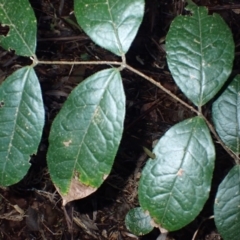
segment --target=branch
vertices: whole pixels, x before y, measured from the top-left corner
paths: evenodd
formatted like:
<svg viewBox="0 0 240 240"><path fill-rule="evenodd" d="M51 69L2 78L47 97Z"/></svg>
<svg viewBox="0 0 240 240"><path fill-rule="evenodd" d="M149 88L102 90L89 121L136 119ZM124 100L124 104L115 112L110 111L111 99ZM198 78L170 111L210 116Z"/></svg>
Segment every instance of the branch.
<svg viewBox="0 0 240 240"><path fill-rule="evenodd" d="M132 67L127 64L124 66L131 71L142 77L150 82L159 88L170 96L174 99L179 102L187 108L194 112L198 115L200 114L194 107L188 104L179 98L174 94L163 86L158 82L152 78L150 77L149 77L136 69Z"/></svg>
<svg viewBox="0 0 240 240"><path fill-rule="evenodd" d="M114 61L70 61L72 62L68 61L43 61L35 60L36 62L36 64L45 64L62 65L122 65L122 62Z"/></svg>
<svg viewBox="0 0 240 240"><path fill-rule="evenodd" d="M121 69L125 68L133 72L142 77L153 84L159 88L164 92L180 103L187 108L194 112L199 116L203 117L210 130L220 144L227 153L234 159L236 164L240 163L240 158L225 145L216 132L213 126L212 125L201 112L201 111L197 110L192 106L185 102L170 91L167 89L160 83L155 80L127 64L126 61L125 57L122 57L122 62L114 61L75 61L71 62L67 61L39 61L35 55L32 59L34 65L41 64L69 65L117 65L121 66Z"/></svg>
<svg viewBox="0 0 240 240"><path fill-rule="evenodd" d="M197 110L193 107L185 102L179 98L174 94L164 87L160 83L153 79L154 78L149 77L136 69L126 64L125 67L131 71L142 77L150 82L159 88L174 99L180 103L187 108L194 112L199 116L203 117L210 130L219 143L223 148L234 160L236 164L239 164L240 160L240 158L226 146L216 132L213 126L212 125L201 112L201 108L198 110Z"/></svg>

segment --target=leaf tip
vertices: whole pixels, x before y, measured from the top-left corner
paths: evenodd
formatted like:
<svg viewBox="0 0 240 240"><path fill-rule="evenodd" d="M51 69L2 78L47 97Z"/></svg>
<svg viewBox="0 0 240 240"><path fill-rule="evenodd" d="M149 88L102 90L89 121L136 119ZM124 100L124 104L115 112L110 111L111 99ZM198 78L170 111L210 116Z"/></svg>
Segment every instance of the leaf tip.
<svg viewBox="0 0 240 240"><path fill-rule="evenodd" d="M90 186L85 185L78 180L74 178L73 178L70 184L70 187L66 195L65 193L64 193L60 191L60 188L56 187L56 188L61 196L63 200L62 205L64 206L69 202L74 200L78 200L83 198L86 197L91 194L97 190L98 189Z"/></svg>

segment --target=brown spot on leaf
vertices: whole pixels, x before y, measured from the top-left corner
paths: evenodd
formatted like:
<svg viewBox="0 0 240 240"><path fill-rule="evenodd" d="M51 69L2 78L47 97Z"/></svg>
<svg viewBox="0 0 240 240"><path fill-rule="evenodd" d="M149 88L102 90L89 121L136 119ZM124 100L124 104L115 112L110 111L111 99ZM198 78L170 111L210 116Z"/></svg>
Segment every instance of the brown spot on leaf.
<svg viewBox="0 0 240 240"><path fill-rule="evenodd" d="M103 175L103 180L107 180L105 179L109 176L106 174Z"/></svg>
<svg viewBox="0 0 240 240"><path fill-rule="evenodd" d="M178 172L177 173L178 176L182 176L184 171L184 170L180 168Z"/></svg>
<svg viewBox="0 0 240 240"><path fill-rule="evenodd" d="M56 187L63 200L63 201L62 205L64 206L69 202L74 200L78 200L88 196L97 190L97 188L94 188L90 186L85 185L78 180L74 178L73 178L71 182L69 190L67 194L68 195L62 195L58 188Z"/></svg>
<svg viewBox="0 0 240 240"><path fill-rule="evenodd" d="M148 210L147 210L143 212L145 213L145 214L149 216L150 216L150 214Z"/></svg>
<svg viewBox="0 0 240 240"><path fill-rule="evenodd" d="M69 147L69 146L72 142L71 138L69 141L67 141L63 142L63 143L65 147Z"/></svg>
<svg viewBox="0 0 240 240"><path fill-rule="evenodd" d="M150 220L150 225L153 227L158 227L155 223L153 219Z"/></svg>
<svg viewBox="0 0 240 240"><path fill-rule="evenodd" d="M159 229L161 232L161 234L166 234L167 236L168 231L169 230L167 230L162 227L161 226L161 225L156 223L156 222L157 221L152 218L150 222L151 226L152 226L156 228L160 228Z"/></svg>

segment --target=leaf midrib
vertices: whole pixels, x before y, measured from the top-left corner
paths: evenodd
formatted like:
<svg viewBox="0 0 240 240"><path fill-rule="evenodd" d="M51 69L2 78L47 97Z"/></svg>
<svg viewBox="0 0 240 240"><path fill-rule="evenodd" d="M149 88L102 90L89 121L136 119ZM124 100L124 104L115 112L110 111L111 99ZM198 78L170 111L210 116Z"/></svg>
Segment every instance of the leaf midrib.
<svg viewBox="0 0 240 240"><path fill-rule="evenodd" d="M13 145L12 143L14 139L14 137L17 131L16 130L19 114L19 109L22 103L22 98L24 86L26 84L27 76L29 72L30 69L28 69L24 74L22 78L23 83L24 82L21 93L21 98L20 96L21 101L19 101L19 103L16 109L15 115L16 117L13 124L13 130L11 134L10 139L8 146L6 158L6 160L3 167L2 172L2 176L1 181L3 185L4 180L5 179L3 179L5 175L4 174L7 162L7 161L11 161L10 154ZM24 70L24 67L23 69L20 70Z"/></svg>
<svg viewBox="0 0 240 240"><path fill-rule="evenodd" d="M114 20L112 14L111 9L109 4L109 0L107 0L107 3L109 15L111 19L111 22L115 35L117 41L119 53L122 54L120 55L124 54L124 53L121 42L119 36L117 28L116 28ZM116 5L119 0L116 0L118 1L114 4Z"/></svg>
<svg viewBox="0 0 240 240"><path fill-rule="evenodd" d="M202 26L200 16L200 12L199 14L200 9L201 8L197 7L198 19L197 17L198 21L199 33L200 40L199 38L200 46L200 52L201 56L200 67L200 93L198 107L202 106L203 92L203 61L202 57L203 59L203 55L202 38Z"/></svg>
<svg viewBox="0 0 240 240"><path fill-rule="evenodd" d="M76 166L78 163L79 156L81 152L82 146L85 141L86 136L91 125L93 121L94 115L95 117L95 112L98 106L100 106L100 104L103 99L100 96L100 100L98 105L95 106L97 106L94 111L87 127L86 126L86 130L83 136L79 147L78 150L76 157L75 163L74 165L71 180L73 177L75 169L76 171ZM105 89L107 88L111 81L112 76L116 73L114 69L110 69L113 70L114 70L109 76L109 80L104 89ZM105 94L105 90L104 90L102 96ZM82 167L81 169L83 170ZM85 174L87 175L86 172ZM93 187L95 187L94 185Z"/></svg>
<svg viewBox="0 0 240 240"><path fill-rule="evenodd" d="M181 163L180 168L181 170L181 166L182 167L184 163L183 159L185 159L185 157L188 152L187 150L189 146L192 141L191 141L193 134L193 129L195 129L198 124L198 120L195 120L197 117L193 120L197 121L193 124L195 125L191 127L191 130L187 143ZM167 202L162 218L162 223L167 213L169 203L170 205L171 198L174 196L171 194L173 189L175 188L175 184L178 178L178 176L176 176L174 180L172 185L173 187L171 189L171 193L169 195Z"/></svg>

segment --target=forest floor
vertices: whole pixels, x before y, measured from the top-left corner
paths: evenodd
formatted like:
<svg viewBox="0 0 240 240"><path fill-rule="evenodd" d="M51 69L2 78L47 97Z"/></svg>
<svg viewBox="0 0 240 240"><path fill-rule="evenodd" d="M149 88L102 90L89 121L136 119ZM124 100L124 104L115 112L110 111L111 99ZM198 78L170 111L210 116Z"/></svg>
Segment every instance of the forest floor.
<svg viewBox="0 0 240 240"><path fill-rule="evenodd" d="M128 71L122 71L123 83L127 101L123 137L110 175L97 191L84 199L68 203L66 207L62 207L61 198L56 191L49 176L46 163L46 154L48 146L48 139L51 123L71 91L81 80L106 67L89 65L38 65L35 69L41 85L46 113L46 120L42 140L37 154L31 158L31 167L28 173L22 181L6 189L0 189L0 239L18 240L23 239L70 239L131 240L135 239L148 240L156 240L160 233L158 228L146 236L137 238L126 229L124 221L126 213L132 208L138 206L137 190L139 177L147 158L142 146L152 149L152 145L173 125L195 114L184 107L154 85ZM73 0L31 0L38 22L37 57L41 60L62 60L66 61L97 60L103 60L116 61L118 57L95 45L82 30L67 22L73 10ZM162 85L182 99L190 103L176 86L167 67L164 40L172 20L179 14L185 14L183 0L146 0L144 20L134 41L127 55L127 63L163 84ZM194 221L179 231L169 233L166 240L192 240L194 233L198 230L195 240L218 240L222 239L217 231L212 218L213 212L213 205L217 187L232 166L232 162L228 155L215 141L217 153L216 165L209 199L201 212ZM240 27L240 5L235 1L213 0L197 0L198 6L206 6L210 12L220 14L232 30L236 46L236 55L233 71L233 76L240 72L239 65ZM21 57L16 57L13 53L0 48L0 83L10 74L20 67L29 64L29 60ZM211 109L211 102L203 110L210 119Z"/></svg>

